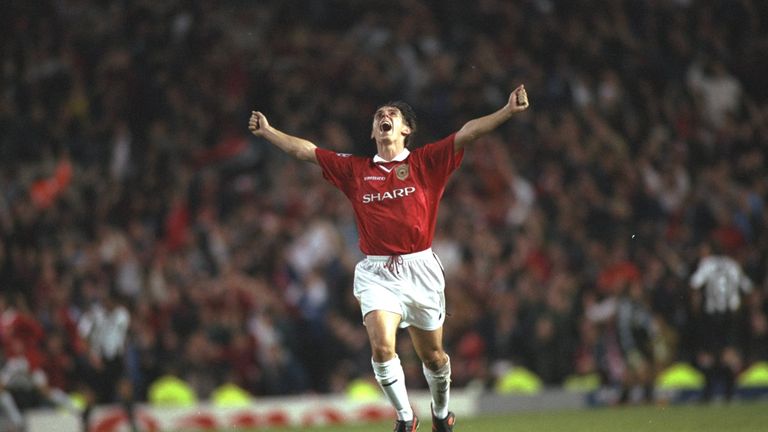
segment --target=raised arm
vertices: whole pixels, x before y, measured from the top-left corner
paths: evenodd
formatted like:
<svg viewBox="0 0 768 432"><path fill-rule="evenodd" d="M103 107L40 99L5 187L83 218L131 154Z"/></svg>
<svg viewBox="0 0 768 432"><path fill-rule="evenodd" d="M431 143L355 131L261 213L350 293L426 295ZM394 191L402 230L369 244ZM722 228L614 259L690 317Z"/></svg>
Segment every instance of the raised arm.
<svg viewBox="0 0 768 432"><path fill-rule="evenodd" d="M304 139L289 135L269 125L268 121L262 113L257 111L253 111L249 121L249 129L256 137L262 137L288 154L300 160L316 163L318 163L315 153L316 145L309 141Z"/></svg>
<svg viewBox="0 0 768 432"><path fill-rule="evenodd" d="M512 92L506 105L497 111L491 114L471 120L464 125L456 134L454 142L454 151L458 152L466 145L472 143L480 137L490 132L495 129L510 118L514 114L523 111L528 108L529 104L527 95L524 86L520 85Z"/></svg>

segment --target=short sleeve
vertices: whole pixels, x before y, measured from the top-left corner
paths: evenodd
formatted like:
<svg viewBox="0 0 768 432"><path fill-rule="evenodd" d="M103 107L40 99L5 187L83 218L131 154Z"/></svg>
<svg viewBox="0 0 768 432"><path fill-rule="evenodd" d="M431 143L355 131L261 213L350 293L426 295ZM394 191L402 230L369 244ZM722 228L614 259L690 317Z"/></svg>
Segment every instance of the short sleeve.
<svg viewBox="0 0 768 432"><path fill-rule="evenodd" d="M318 147L315 151L318 163L321 168L323 177L332 184L346 193L353 175L354 156L344 153L338 153Z"/></svg>
<svg viewBox="0 0 768 432"><path fill-rule="evenodd" d="M415 151L431 174L438 178L446 179L453 171L459 167L463 158L464 152L463 148L456 152L454 146L455 133L437 141L426 145L420 148Z"/></svg>

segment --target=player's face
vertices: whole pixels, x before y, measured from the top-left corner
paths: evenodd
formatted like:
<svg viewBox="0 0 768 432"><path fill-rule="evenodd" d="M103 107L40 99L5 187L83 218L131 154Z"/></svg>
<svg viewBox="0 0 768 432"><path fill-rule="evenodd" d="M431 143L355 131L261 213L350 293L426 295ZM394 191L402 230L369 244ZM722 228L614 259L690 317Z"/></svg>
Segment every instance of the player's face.
<svg viewBox="0 0 768 432"><path fill-rule="evenodd" d="M390 140L395 140L399 137L406 137L410 132L410 128L404 122L402 114L398 108L385 106L381 108L374 114L371 137L375 139Z"/></svg>

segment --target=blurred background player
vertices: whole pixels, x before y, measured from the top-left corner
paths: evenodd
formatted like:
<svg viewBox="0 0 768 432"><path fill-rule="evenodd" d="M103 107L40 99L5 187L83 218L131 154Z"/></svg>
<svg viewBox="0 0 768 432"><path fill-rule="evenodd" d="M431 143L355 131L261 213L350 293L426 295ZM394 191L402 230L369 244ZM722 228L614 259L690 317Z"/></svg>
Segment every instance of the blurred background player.
<svg viewBox="0 0 768 432"><path fill-rule="evenodd" d="M366 256L355 268L354 293L360 304L372 351L372 365L377 381L397 412L395 432L415 431L419 424L408 399L403 368L396 352L396 336L398 328L408 328L416 352L423 364L423 371L432 396L431 410L433 431L452 431L455 420L453 413L448 410L451 371L449 358L443 348L443 325L445 318L445 276L442 265L431 249L437 216L437 210L450 174L460 165L466 145L497 128L514 114L527 109L529 104L525 88L520 85L510 94L506 104L496 112L467 122L459 131L443 139L411 151L405 147L411 143L416 127L416 119L411 106L402 102L390 102L379 108L373 116L371 138L375 140L377 153L373 158L359 157L319 148L312 142L283 133L270 125L262 113L253 111L248 125L253 134L263 138L297 159L319 164L326 179L345 194L353 206L360 239L360 249Z"/></svg>
<svg viewBox="0 0 768 432"><path fill-rule="evenodd" d="M701 258L697 268L691 277L690 284L695 291L692 300L695 314L699 317L701 324L697 327L699 331L697 335L698 350L696 358L697 365L705 375L706 383L702 396L702 401L709 401L720 388L726 400L730 400L734 396L736 375L742 368L743 356L738 347L742 345L745 334L745 316L741 312L742 297L752 292L753 285L738 262L731 257L718 253L716 244L705 243L700 247Z"/></svg>
<svg viewBox="0 0 768 432"><path fill-rule="evenodd" d="M87 398L88 405L84 414L84 422L88 424L91 410L94 404L105 404L118 402L123 405L132 430L137 430L135 421L132 386L125 373L125 352L130 324L130 315L126 307L117 300L121 297L115 293L99 297L81 317L78 323L78 331L83 339L87 341L89 350L86 363L86 369L90 383L90 391Z"/></svg>
<svg viewBox="0 0 768 432"><path fill-rule="evenodd" d="M616 323L618 340L627 366L620 402L624 403L637 398L632 391L640 391L642 400L652 402L654 395L654 388L653 384L656 366L654 347L654 342L658 337L659 330L644 294L643 288L639 282L632 282L627 284L618 300L616 315Z"/></svg>

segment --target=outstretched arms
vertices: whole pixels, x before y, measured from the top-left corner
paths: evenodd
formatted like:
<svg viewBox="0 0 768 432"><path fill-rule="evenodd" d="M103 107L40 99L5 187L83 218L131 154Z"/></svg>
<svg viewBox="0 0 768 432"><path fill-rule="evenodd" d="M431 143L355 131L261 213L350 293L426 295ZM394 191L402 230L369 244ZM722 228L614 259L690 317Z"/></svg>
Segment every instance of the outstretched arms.
<svg viewBox="0 0 768 432"><path fill-rule="evenodd" d="M488 115L471 120L464 125L456 134L454 142L454 151L458 152L466 145L473 142L479 138L495 129L510 118L514 114L526 110L529 105L527 94L523 85L519 85L510 95L507 104L497 111ZM288 154L300 160L318 163L315 153L316 145L310 141L287 134L269 125L267 118L260 112L253 110L249 122L249 129L256 137L262 137Z"/></svg>
<svg viewBox="0 0 768 432"><path fill-rule="evenodd" d="M456 134L454 142L454 151L457 152L466 145L473 142L480 137L490 132L495 129L510 118L514 114L526 110L529 105L527 94L523 85L520 85L512 92L506 105L497 111L491 114L471 120L464 125Z"/></svg>
<svg viewBox="0 0 768 432"><path fill-rule="evenodd" d="M315 153L316 145L309 141L304 139L289 135L269 125L267 118L260 112L253 110L249 122L249 129L256 137L262 137L288 154L300 160L316 163L318 163Z"/></svg>

